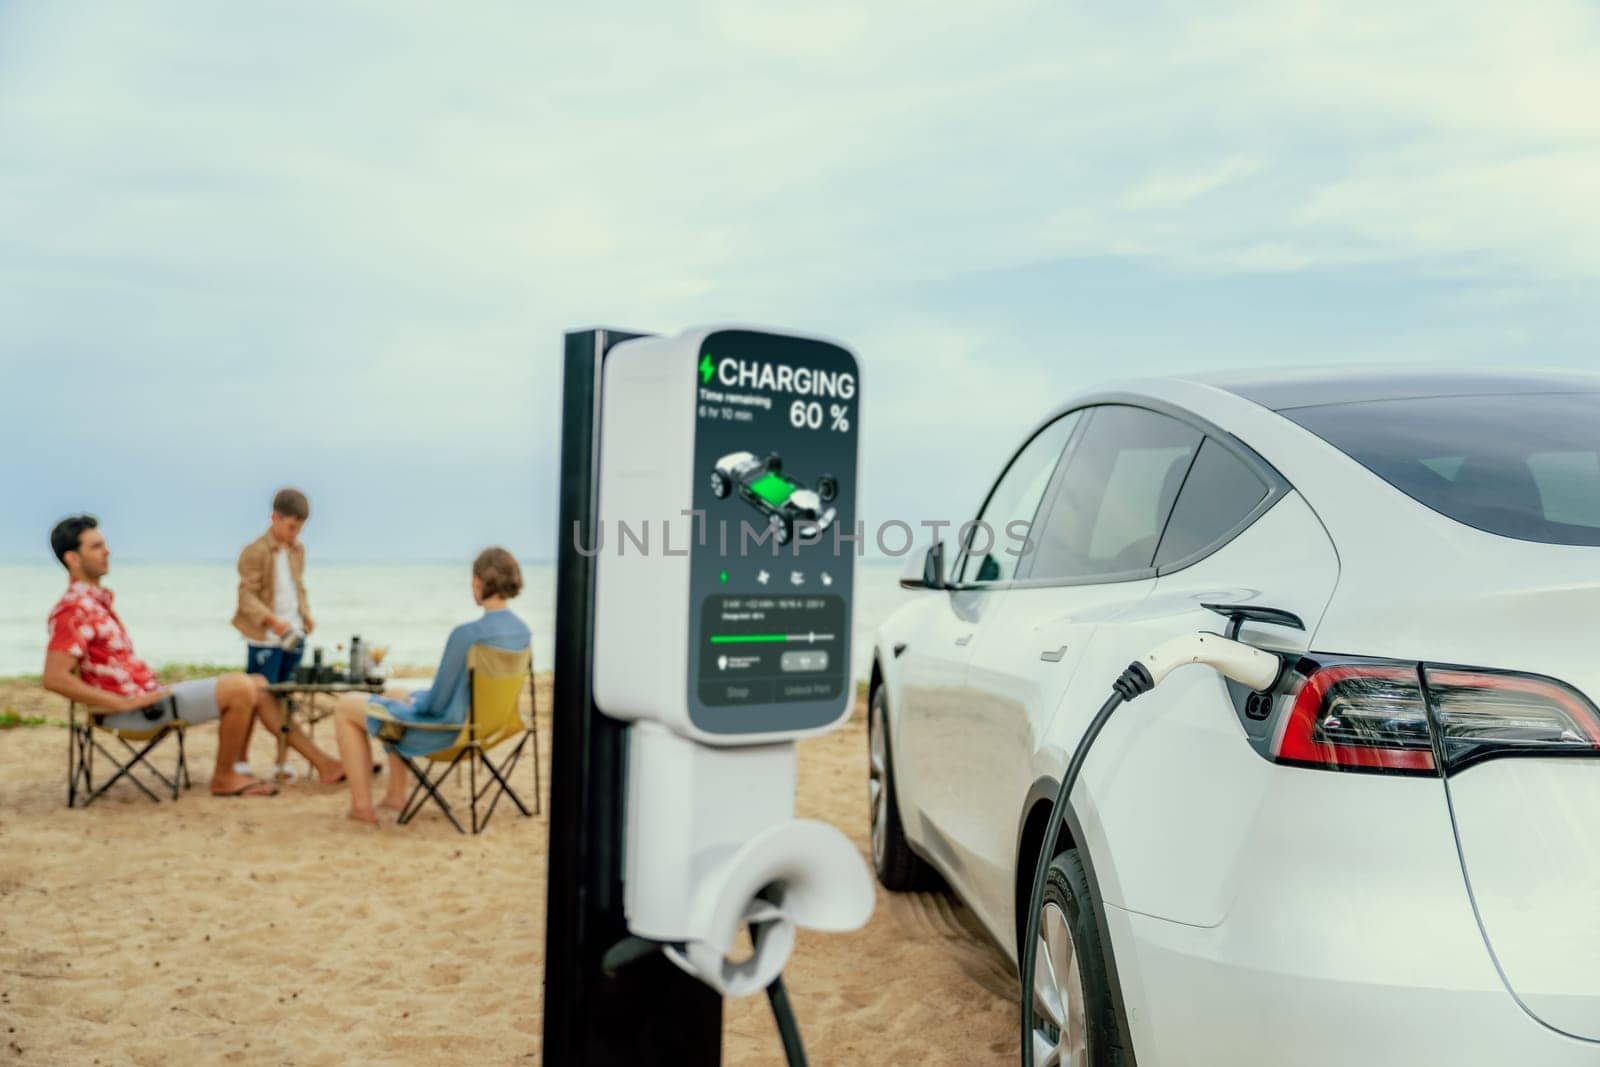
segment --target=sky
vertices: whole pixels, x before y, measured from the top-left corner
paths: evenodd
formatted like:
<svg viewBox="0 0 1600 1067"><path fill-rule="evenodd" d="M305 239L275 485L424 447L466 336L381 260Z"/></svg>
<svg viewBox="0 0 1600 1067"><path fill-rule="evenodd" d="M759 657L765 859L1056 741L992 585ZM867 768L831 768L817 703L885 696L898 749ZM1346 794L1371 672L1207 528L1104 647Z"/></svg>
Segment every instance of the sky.
<svg viewBox="0 0 1600 1067"><path fill-rule="evenodd" d="M312 497L307 546L322 559L460 559L495 541L532 560L555 554L561 334L586 325L671 333L699 323L744 322L822 333L852 346L863 360L864 510L868 521L967 516L1028 426L1077 391L1123 378L1235 367L1393 362L1594 367L1600 315L1600 5L1556 0L1509 5L1354 3L1173 4L728 2L582 5L287 2L215 5L134 0L98 5L0 0L0 560L48 562L47 530L64 513L93 511L123 559L223 559L264 528L272 491L294 483Z"/></svg>

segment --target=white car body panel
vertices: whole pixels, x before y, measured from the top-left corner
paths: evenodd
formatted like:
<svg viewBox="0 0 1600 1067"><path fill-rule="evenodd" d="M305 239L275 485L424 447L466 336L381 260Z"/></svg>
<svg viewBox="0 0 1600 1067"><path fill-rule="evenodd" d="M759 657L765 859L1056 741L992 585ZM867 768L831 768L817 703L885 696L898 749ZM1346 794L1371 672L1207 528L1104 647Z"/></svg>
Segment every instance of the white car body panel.
<svg viewBox="0 0 1600 1067"><path fill-rule="evenodd" d="M1447 779L1353 775L1275 765L1250 749L1222 679L1198 668L1182 671L1110 720L1071 799L1092 867L1136 1054L1141 1064L1600 1064L1600 760L1497 759L1462 769ZM1123 392L1189 410L1249 444L1295 487L1234 541L1188 569L1130 583L925 593L880 627L877 668L887 689L899 806L911 842L948 880L1015 960L1017 843L1034 783L1059 779L1071 747L1131 659L1178 632L1225 627L1201 602L1261 603L1299 614L1307 631L1250 625L1244 636L1263 647L1467 665L1551 675L1600 700L1600 549L1533 544L1481 532L1423 507L1320 438L1269 409L1212 385L1176 380L1138 383ZM1056 663L1038 657L1065 647Z"/></svg>
<svg viewBox="0 0 1600 1067"><path fill-rule="evenodd" d="M1563 1039L1527 1017L1506 993L1477 933L1451 837L1449 815L1436 779L1373 777L1353 792L1345 775L1274 767L1277 774L1258 808L1239 866L1238 893L1224 923L1200 928L1107 908L1139 1063L1146 1065L1253 1064L1337 1065L1360 1064L1596 1064L1600 1047Z"/></svg>
<svg viewBox="0 0 1600 1067"><path fill-rule="evenodd" d="M1192 925L1212 926L1224 919L1243 871L1236 859L1253 835L1256 814L1282 770L1250 749L1239 719L1231 712L1226 682L1211 670L1190 666L1116 715L1100 738L1071 801L1089 839L1100 890L1109 904ZM1314 628L1339 577L1338 560L1319 522L1299 495L1291 492L1228 546L1193 566L1156 579L1154 594L1114 631L1101 633L1101 662L1075 679L1071 709L1057 713L1067 720L1052 735L1051 773L1058 777L1073 744L1108 692L1108 682L1128 663L1173 634L1201 630L1223 631L1226 621L1199 606L1203 602L1262 603L1294 612ZM1305 650L1309 634L1278 627L1249 626L1245 635L1260 646L1297 654ZM1194 781L1197 774L1206 787L1184 795L1182 803L1150 783ZM1230 587L1226 582L1241 573L1240 559L1250 560L1251 588Z"/></svg>
<svg viewBox="0 0 1600 1067"><path fill-rule="evenodd" d="M991 621L981 630L968 669L968 730L960 739L964 753L986 753L977 771L1026 786L1038 777L1040 739L1048 736L1054 714L1081 663L1094 660L1095 637L1104 625L1132 612L1155 589L1155 579L1107 585L1039 588L1018 587L1000 591ZM955 806L962 820L959 833L952 829L966 865L965 879L973 890L967 902L995 929L1009 929L1015 914L1016 839L1022 816L1020 796L999 789L970 792L964 804ZM1041 653L1063 654L1060 662L1043 661Z"/></svg>

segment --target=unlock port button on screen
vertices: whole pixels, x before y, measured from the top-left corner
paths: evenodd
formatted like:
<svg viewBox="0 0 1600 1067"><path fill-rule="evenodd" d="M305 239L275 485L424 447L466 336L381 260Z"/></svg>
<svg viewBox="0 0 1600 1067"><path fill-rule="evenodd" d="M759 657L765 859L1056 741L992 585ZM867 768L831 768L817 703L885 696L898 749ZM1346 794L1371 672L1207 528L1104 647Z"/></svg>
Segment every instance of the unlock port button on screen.
<svg viewBox="0 0 1600 1067"><path fill-rule="evenodd" d="M806 650L802 651L788 651L783 653L780 660L780 668L784 673L799 672L818 672L827 670L829 659L828 651L823 650Z"/></svg>

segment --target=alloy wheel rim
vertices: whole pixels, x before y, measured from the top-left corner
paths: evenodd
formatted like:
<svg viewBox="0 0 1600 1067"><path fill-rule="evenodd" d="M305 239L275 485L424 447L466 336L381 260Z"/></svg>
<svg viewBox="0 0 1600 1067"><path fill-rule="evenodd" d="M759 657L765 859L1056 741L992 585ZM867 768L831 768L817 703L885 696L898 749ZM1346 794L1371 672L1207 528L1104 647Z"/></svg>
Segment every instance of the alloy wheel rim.
<svg viewBox="0 0 1600 1067"><path fill-rule="evenodd" d="M1039 1067L1087 1067L1088 1059L1085 992L1075 944L1066 915L1059 905L1050 901L1041 910L1034 971L1034 1018L1032 1036L1035 1064Z"/></svg>
<svg viewBox="0 0 1600 1067"><path fill-rule="evenodd" d="M887 825L887 810L888 796L886 788L887 756L884 735L885 724L880 705L875 701L871 708L869 719L869 788L871 848L875 865L882 869L884 850L884 843Z"/></svg>

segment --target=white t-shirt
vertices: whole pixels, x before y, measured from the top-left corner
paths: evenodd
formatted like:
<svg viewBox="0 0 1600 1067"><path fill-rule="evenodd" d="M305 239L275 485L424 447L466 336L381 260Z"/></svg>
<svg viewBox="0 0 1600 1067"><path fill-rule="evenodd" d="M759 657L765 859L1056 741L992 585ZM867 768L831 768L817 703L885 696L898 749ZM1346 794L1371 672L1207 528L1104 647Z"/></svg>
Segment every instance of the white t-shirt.
<svg viewBox="0 0 1600 1067"><path fill-rule="evenodd" d="M297 590L291 573L288 550L275 549L273 554L275 575L274 586L274 614L277 618L289 622L292 631L303 630L303 621L299 611ZM275 643L280 640L270 629L267 638Z"/></svg>

